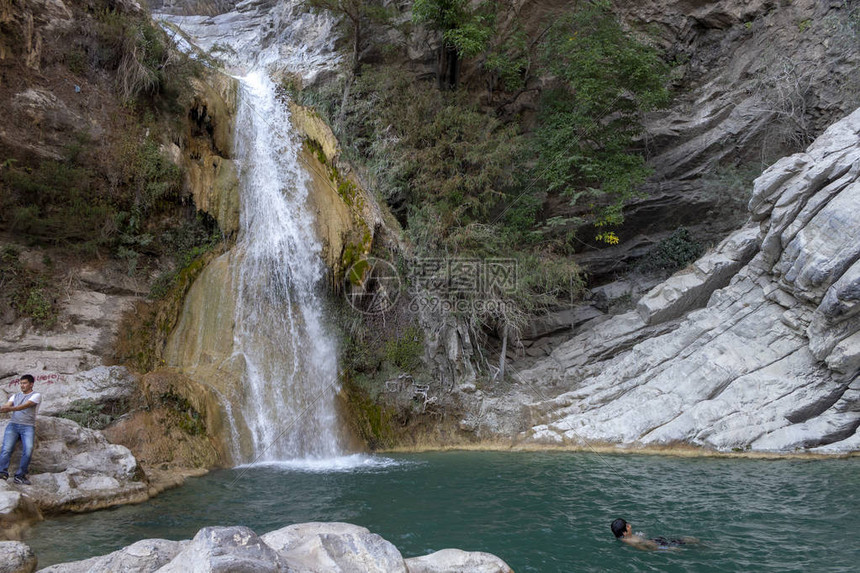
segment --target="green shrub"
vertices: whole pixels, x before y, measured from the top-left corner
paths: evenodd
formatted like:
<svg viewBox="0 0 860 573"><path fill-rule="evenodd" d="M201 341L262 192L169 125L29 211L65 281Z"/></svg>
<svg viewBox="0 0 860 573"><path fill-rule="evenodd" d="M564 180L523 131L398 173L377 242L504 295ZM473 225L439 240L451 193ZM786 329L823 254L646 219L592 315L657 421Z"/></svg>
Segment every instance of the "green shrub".
<svg viewBox="0 0 860 573"><path fill-rule="evenodd" d="M77 75L84 75L87 71L87 64L86 53L81 49L77 48L71 50L65 54L64 59L66 65L71 72Z"/></svg>
<svg viewBox="0 0 860 573"><path fill-rule="evenodd" d="M113 186L112 193L105 192L103 175L95 171L96 164L89 155L91 145L83 134L78 143L67 148L67 158L60 160L43 160L35 166L11 166L0 173L0 183L5 188L4 201L8 208L0 216L0 222L7 223L10 229L45 243L69 245L77 250L92 253L100 247L112 247L119 258L130 261L130 270L136 267L137 256L152 244L152 236L144 231L151 216L163 212L182 201L182 171L164 155L156 142L149 137L139 137L141 130L128 130L119 146L110 150L109 169L116 169L120 185Z"/></svg>
<svg viewBox="0 0 860 573"><path fill-rule="evenodd" d="M388 341L385 346L384 355L386 360L395 365L404 372L415 373L422 367L423 363L424 346L423 331L416 326L410 326L397 338Z"/></svg>
<svg viewBox="0 0 860 573"><path fill-rule="evenodd" d="M129 406L126 400L119 400L104 402L97 402L91 399L81 399L73 402L70 409L56 416L74 421L81 426L92 429L99 430L103 429L109 425L121 415L129 410Z"/></svg>
<svg viewBox="0 0 860 573"><path fill-rule="evenodd" d="M672 272L685 266L699 258L704 252L704 246L695 240L686 228L680 227L667 238L659 242L650 253L639 262L639 269L646 271L655 271L659 270Z"/></svg>
<svg viewBox="0 0 860 573"><path fill-rule="evenodd" d="M50 275L25 269L20 261L18 251L10 247L5 247L0 255L0 297L4 298L18 312L31 318L36 326L44 328L50 328L54 326L58 318L59 312L58 295L56 286L52 281Z"/></svg>
<svg viewBox="0 0 860 573"><path fill-rule="evenodd" d="M149 295L149 299L163 299L177 283L180 275L202 256L216 247L223 240L215 219L206 213L198 211L193 219L187 221L181 226L176 229L165 231L161 237L161 242L165 251L171 253L175 266L174 270L169 270L160 274L153 283Z"/></svg>
<svg viewBox="0 0 860 573"><path fill-rule="evenodd" d="M169 43L163 30L155 25L149 18L125 12L120 8L106 6L97 10L96 16L98 24L96 30L100 41L97 62L98 67L115 70L117 91L124 100L130 102L142 95L155 95L163 89L172 64Z"/></svg>
<svg viewBox="0 0 860 573"><path fill-rule="evenodd" d="M515 165L520 157L521 141L516 126L504 126L493 116L480 110L461 93L441 92L414 80L403 72L390 66L375 70L366 70L357 81L345 112L341 135L349 144L353 154L370 162L381 194L394 209L399 219L409 225L410 211L421 204L429 205L438 228L437 235L443 238L454 227L487 218L493 207L501 202L505 192L514 182Z"/></svg>
<svg viewBox="0 0 860 573"><path fill-rule="evenodd" d="M23 301L19 305L19 310L33 319L36 324L49 328L55 324L57 317L57 311L55 301L48 292L46 287L41 282L36 286L29 288L21 299Z"/></svg>
<svg viewBox="0 0 860 573"><path fill-rule="evenodd" d="M186 433L193 436L201 436L206 434L206 426L202 416L191 404L186 398L174 392L170 391L163 394L159 397L159 404L174 412L177 417L177 425Z"/></svg>

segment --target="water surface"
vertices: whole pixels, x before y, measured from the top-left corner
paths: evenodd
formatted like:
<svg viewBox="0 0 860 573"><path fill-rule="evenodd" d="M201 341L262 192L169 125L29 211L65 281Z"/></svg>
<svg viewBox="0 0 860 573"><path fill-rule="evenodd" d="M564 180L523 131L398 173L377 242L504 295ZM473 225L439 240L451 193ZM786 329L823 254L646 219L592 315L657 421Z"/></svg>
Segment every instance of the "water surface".
<svg viewBox="0 0 860 573"><path fill-rule="evenodd" d="M206 525L246 525L260 534L294 523L313 521L344 521L364 526L395 544L407 558L449 547L486 551L499 555L517 572L626 571L855 571L860 554L856 525L860 512L860 459L826 460L759 460L564 453L441 452L425 454L344 458L336 464L270 464L219 471L194 479L143 504L48 520L31 529L26 540L37 553L40 566L107 553L144 538L188 539ZM608 527L615 517L623 517L648 536L697 535L703 543L676 551L642 552L616 542Z"/></svg>

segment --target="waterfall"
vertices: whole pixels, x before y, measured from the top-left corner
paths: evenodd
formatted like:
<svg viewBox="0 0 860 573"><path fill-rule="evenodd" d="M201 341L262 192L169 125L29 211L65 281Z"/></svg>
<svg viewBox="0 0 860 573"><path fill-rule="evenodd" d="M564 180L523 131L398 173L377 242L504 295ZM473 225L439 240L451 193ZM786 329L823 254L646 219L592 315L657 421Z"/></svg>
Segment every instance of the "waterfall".
<svg viewBox="0 0 860 573"><path fill-rule="evenodd" d="M339 434L335 404L338 385L336 345L325 324L319 291L324 274L320 243L314 233L314 221L307 204L307 176L299 161L300 141L291 124L286 103L278 94L270 74L284 71L308 78L336 64L330 18L295 12L295 2L253 1L240 2L233 12L213 17L160 15L182 29L193 45L204 50L227 45L228 64L240 86L235 129L235 157L239 172L241 212L239 236L234 251L232 271L236 290L232 361L243 365L240 404L232 404L232 413L240 412L249 432L252 452L233 452L237 461L318 460L339 456L345 449Z"/></svg>
<svg viewBox="0 0 860 573"><path fill-rule="evenodd" d="M240 104L236 125L236 155L239 162L241 211L235 284L239 285L235 316L234 349L244 357L247 372L245 403L242 410L251 434L255 458L267 460L301 457L330 457L342 452L337 437L334 403L337 386L336 348L324 325L317 285L323 277L321 246L314 234L313 221L307 207L306 174L298 162L299 140L292 132L286 106L276 98L274 85L263 71L255 71L240 79Z"/></svg>

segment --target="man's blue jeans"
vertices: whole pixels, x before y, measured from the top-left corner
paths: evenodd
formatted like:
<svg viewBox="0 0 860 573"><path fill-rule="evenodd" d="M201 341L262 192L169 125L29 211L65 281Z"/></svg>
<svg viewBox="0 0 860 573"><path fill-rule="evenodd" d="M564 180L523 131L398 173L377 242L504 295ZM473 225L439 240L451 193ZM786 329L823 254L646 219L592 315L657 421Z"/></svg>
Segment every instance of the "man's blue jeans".
<svg viewBox="0 0 860 573"><path fill-rule="evenodd" d="M27 475L28 468L34 446L35 429L34 426L14 423L9 423L6 427L3 439L2 450L0 450L0 471L4 472L7 471L12 453L16 443L20 437L23 446L23 450L18 469L15 475L23 477Z"/></svg>

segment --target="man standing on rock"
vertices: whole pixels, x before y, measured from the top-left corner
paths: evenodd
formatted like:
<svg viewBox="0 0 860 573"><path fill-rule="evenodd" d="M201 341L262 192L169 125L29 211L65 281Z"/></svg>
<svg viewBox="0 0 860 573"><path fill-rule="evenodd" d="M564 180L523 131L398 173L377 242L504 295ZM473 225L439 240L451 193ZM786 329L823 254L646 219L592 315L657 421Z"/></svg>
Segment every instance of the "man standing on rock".
<svg viewBox="0 0 860 573"><path fill-rule="evenodd" d="M34 378L31 374L21 376L19 383L20 391L11 396L6 404L0 407L1 413L12 412L12 417L6 427L0 454L0 479L6 480L9 476L7 471L12 453L19 438L22 443L22 455L13 482L17 484L31 485L26 475L34 446L36 417L41 399L41 393L33 392Z"/></svg>

